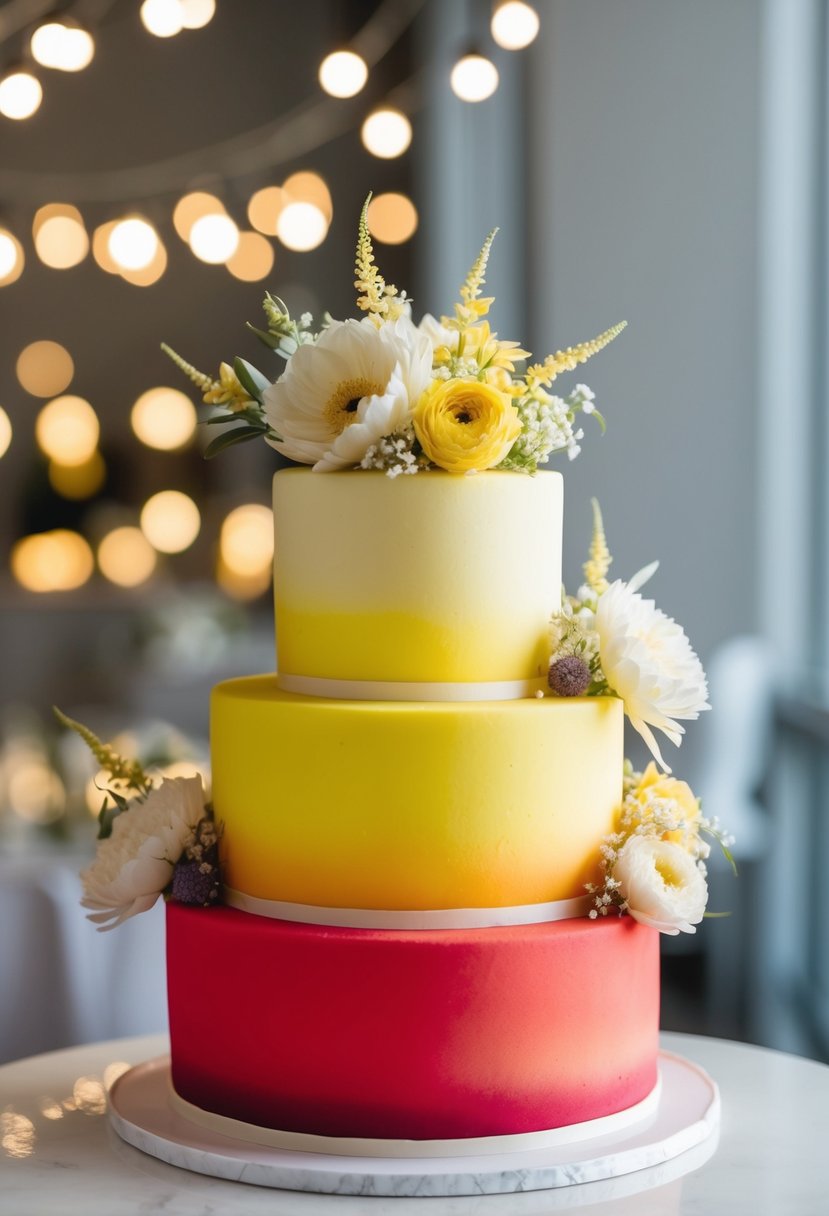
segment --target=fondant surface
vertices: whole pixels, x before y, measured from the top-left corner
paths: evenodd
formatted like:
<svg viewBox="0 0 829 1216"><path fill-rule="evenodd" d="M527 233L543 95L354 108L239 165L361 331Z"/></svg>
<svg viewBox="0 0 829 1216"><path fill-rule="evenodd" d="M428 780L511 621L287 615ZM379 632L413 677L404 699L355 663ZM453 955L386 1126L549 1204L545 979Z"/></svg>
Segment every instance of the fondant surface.
<svg viewBox="0 0 829 1216"><path fill-rule="evenodd" d="M563 480L557 472L541 472L532 477L500 471L463 477L436 471L390 481L383 473L366 472L320 476L305 468L279 471L274 478L275 555L274 576L278 668L287 674L350 680L411 681L489 681L529 679L544 673L548 651L547 629L550 616L560 605Z"/></svg>
<svg viewBox="0 0 829 1216"><path fill-rule="evenodd" d="M630 919L580 920L492 929L412 932L330 928L268 920L229 908L195 909L168 904L168 973L173 1084L182 1098L202 1108L261 1126L322 1135L426 1139L515 1134L562 1126L621 1111L646 1097L656 1082L658 1006L658 934Z"/></svg>
<svg viewBox="0 0 829 1216"><path fill-rule="evenodd" d="M542 903L584 896L584 883L598 877L599 842L613 829L622 794L623 704L612 696L472 703L358 702L309 697L280 691L273 676L230 680L213 689L211 717L213 800L217 819L224 824L223 848L227 885L249 896L317 906L401 910L494 907Z"/></svg>

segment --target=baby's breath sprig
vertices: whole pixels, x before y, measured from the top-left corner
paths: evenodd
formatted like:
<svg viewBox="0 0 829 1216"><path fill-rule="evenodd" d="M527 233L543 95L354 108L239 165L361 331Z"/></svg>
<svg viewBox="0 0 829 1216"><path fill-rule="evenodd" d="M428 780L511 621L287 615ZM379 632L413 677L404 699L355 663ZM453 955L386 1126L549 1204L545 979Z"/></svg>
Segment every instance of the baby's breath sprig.
<svg viewBox="0 0 829 1216"><path fill-rule="evenodd" d="M549 386L561 372L573 370L601 350L618 336L627 325L625 320L613 326L595 338L550 355L541 363L530 366L526 372L527 383L529 388Z"/></svg>

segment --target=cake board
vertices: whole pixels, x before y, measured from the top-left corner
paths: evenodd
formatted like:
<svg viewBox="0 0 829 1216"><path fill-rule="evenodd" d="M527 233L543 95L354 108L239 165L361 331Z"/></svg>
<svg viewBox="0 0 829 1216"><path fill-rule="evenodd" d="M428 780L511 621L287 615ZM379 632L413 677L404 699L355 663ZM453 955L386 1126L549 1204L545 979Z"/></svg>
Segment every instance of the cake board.
<svg viewBox="0 0 829 1216"><path fill-rule="evenodd" d="M171 1099L169 1057L160 1057L135 1067L118 1079L110 1092L109 1120L124 1141L161 1161L205 1175L277 1189L325 1194L398 1197L440 1197L550 1190L617 1178L649 1170L688 1154L688 1171L700 1165L699 1155L688 1152L703 1144L715 1150L720 1110L718 1087L699 1066L680 1056L664 1051L659 1053L660 1089L654 1112L644 1123L608 1134L566 1144L523 1151L449 1157L346 1156L263 1146L210 1129L187 1119ZM643 1187L654 1184L643 1174Z"/></svg>

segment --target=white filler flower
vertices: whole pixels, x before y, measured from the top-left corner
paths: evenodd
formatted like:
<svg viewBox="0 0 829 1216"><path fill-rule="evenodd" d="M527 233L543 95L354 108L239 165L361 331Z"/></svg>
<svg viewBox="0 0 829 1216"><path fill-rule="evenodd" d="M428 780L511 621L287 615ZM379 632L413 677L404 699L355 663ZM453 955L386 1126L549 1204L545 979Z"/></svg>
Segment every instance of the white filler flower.
<svg viewBox="0 0 829 1216"><path fill-rule="evenodd" d="M619 892L626 902L629 913L638 921L669 935L676 935L680 932L694 933L696 924L702 920L708 897L707 883L695 860L683 847L673 842L633 835L623 846L613 866L613 877L619 884Z"/></svg>
<svg viewBox="0 0 829 1216"><path fill-rule="evenodd" d="M314 344L301 345L291 358L283 376L263 393L266 418L280 439L271 441L275 448L290 459L313 465L317 472L357 466L371 447L384 437L403 430L410 421L414 405L432 379L432 346L428 336L420 332L407 317L377 326L369 320L332 322Z"/></svg>
<svg viewBox="0 0 829 1216"><path fill-rule="evenodd" d="M707 702L707 682L701 663L682 628L627 584L617 579L599 598L595 618L595 628L598 635L601 667L608 685L622 700L631 723L645 741L654 757L667 772L671 771L663 759L651 727L661 730L673 743L679 746L684 729L677 719L695 720L701 711L710 708Z"/></svg>
<svg viewBox="0 0 829 1216"><path fill-rule="evenodd" d="M195 827L204 815L204 793L200 777L164 779L161 785L151 791L144 802L134 804L114 819L111 835L99 842L95 859L81 875L84 888L83 906L92 910L89 918L103 929L113 928L135 914L148 910L171 881L173 866L180 857Z"/></svg>

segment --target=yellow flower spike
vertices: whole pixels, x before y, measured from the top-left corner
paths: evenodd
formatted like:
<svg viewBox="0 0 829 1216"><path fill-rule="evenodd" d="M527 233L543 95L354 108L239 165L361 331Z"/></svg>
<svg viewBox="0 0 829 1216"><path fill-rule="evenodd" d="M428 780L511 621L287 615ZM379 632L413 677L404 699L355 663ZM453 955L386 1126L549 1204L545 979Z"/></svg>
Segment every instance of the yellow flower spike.
<svg viewBox="0 0 829 1216"><path fill-rule="evenodd" d="M602 595L607 589L609 585L606 576L613 560L607 545L600 507L597 498L591 499L593 511L593 535L589 551L589 559L583 567L586 582L589 588L598 595Z"/></svg>
<svg viewBox="0 0 829 1216"><path fill-rule="evenodd" d="M627 321L622 321L591 340L566 349L546 358L543 363L534 365L527 369L527 379L536 385L549 385L561 372L573 370L578 365L585 362L593 355L597 353L618 336L627 325Z"/></svg>
<svg viewBox="0 0 829 1216"><path fill-rule="evenodd" d="M354 285L360 293L357 300L358 307L369 314L375 320L394 319L401 314L403 305L397 298L397 290L395 286L386 284L375 263L374 258L373 246L368 226L368 210L372 195L371 191L366 198L360 215L355 265L355 280Z"/></svg>
<svg viewBox="0 0 829 1216"><path fill-rule="evenodd" d="M244 409L254 400L244 388L235 373L231 365L225 362L221 362L219 372L219 381L214 383L208 391L204 393L203 400L205 404L222 405L234 412Z"/></svg>
<svg viewBox="0 0 829 1216"><path fill-rule="evenodd" d="M185 361L181 356L165 343L161 343L161 349L172 361L204 395L221 388L220 382L201 372L192 365Z"/></svg>

